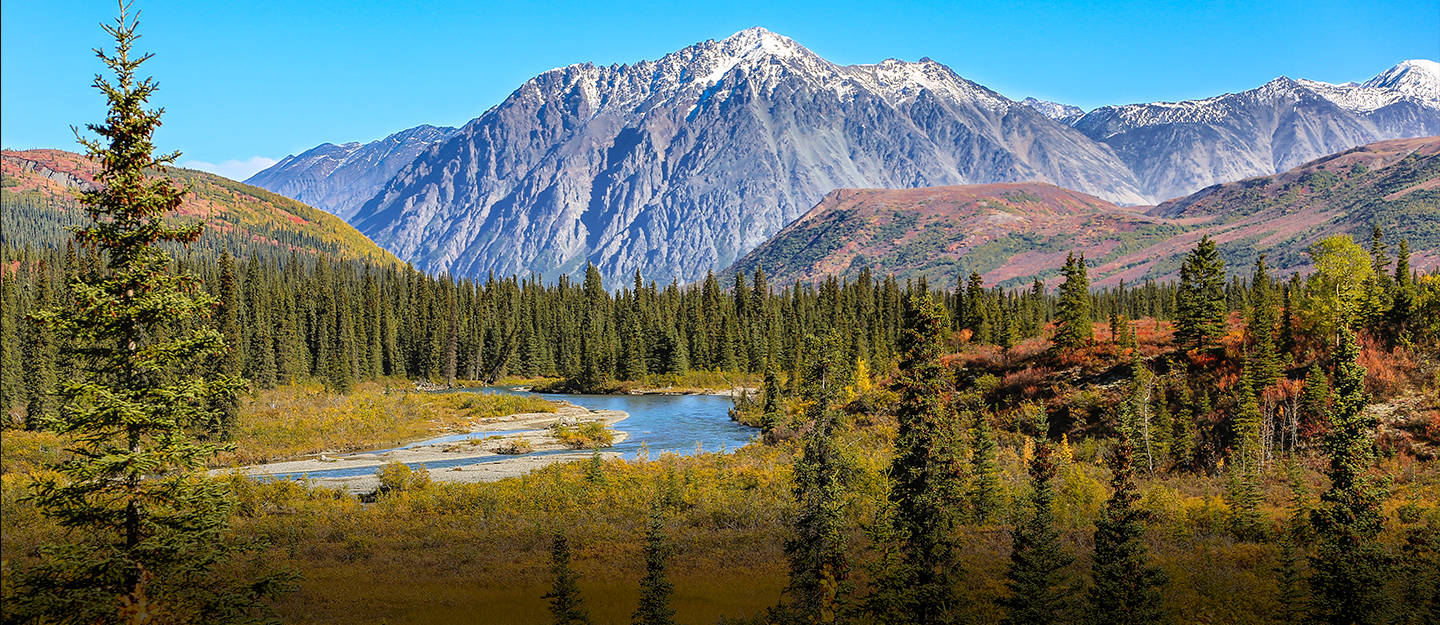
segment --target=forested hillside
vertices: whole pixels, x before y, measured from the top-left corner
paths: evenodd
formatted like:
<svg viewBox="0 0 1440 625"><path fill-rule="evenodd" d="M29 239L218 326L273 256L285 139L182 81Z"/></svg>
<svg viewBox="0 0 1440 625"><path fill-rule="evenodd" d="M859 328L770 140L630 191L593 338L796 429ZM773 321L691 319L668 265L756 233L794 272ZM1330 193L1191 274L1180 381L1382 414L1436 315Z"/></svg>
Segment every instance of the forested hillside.
<svg viewBox="0 0 1440 625"><path fill-rule="evenodd" d="M205 234L190 247L213 259L223 248L242 255L258 254L283 257L293 252L305 256L319 255L338 260L365 260L381 264L399 264L398 260L335 216L274 193L208 173L168 166L164 174L190 191L174 216L181 223L200 221L206 223ZM3 180L0 184L0 205L3 209L3 245L14 247L33 245L57 246L70 239L69 228L89 220L76 201L77 192L93 187L98 165L82 155L58 150L6 151L0 157Z"/></svg>
<svg viewBox="0 0 1440 625"><path fill-rule="evenodd" d="M1287 172L1214 186L1152 208L1123 208L1087 195L1041 183L895 189L845 189L834 191L810 211L736 263L735 269L748 272L761 267L781 285L831 276L854 277L862 269L905 277L924 276L936 281L977 270L988 281L1016 287L1038 274L1049 281L1067 252L1080 250L1091 260L1095 285L1176 279L1183 255L1204 235L1213 238L1230 267L1249 266L1263 253L1276 272L1309 271L1314 263L1305 251L1317 240L1336 233L1364 239L1374 224L1411 243L1414 267L1426 270L1440 265L1440 136L1379 142L1313 161Z"/></svg>

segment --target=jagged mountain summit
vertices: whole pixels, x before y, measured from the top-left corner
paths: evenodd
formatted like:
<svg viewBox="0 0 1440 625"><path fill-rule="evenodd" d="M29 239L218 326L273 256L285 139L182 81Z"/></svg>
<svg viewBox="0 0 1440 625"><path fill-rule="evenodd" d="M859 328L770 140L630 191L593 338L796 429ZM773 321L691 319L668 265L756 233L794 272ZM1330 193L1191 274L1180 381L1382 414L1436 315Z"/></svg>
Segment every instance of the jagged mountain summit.
<svg viewBox="0 0 1440 625"><path fill-rule="evenodd" d="M1182 196L1213 184L1279 172L1326 155L1380 140L1438 135L1440 131L1440 63L1408 60L1364 83L1333 84L1281 77L1252 90L1199 100L1099 107L1072 124L1086 135L1109 146L1132 168L1147 195L1156 201Z"/></svg>
<svg viewBox="0 0 1440 625"><path fill-rule="evenodd" d="M653 61L605 67L579 64L544 72L444 143L418 156L356 213L352 222L379 243L426 270L467 275L534 273L547 277L574 273L594 261L612 285L628 279L635 270L660 281L696 279L712 268L727 266L837 187L910 187L1040 179L1130 205L1147 200L1127 167L1108 149L1073 129L972 82L931 59L846 66L831 63L786 37L755 27L722 40L702 42Z"/></svg>
<svg viewBox="0 0 1440 625"><path fill-rule="evenodd" d="M1073 123L1085 115L1085 111L1081 108L1076 106L1037 99L1032 97L1027 97L1019 103L1037 110L1047 117L1068 125Z"/></svg>
<svg viewBox="0 0 1440 625"><path fill-rule="evenodd" d="M326 143L299 154L288 156L272 166L248 178L245 183L260 187L322 209L347 220L353 217L356 210L403 167L413 161L420 152L456 133L456 128L422 125L392 134L382 139L367 143L352 142L339 145Z"/></svg>

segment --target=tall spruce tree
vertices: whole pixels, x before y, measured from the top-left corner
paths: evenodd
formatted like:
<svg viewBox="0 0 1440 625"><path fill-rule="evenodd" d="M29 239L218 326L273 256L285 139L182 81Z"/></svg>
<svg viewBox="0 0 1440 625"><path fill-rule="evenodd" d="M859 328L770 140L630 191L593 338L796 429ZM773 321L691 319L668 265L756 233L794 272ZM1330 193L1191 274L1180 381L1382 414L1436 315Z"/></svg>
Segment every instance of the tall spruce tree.
<svg viewBox="0 0 1440 625"><path fill-rule="evenodd" d="M1265 263L1265 258L1262 254L1256 263L1251 283L1251 307L1247 321L1246 332L1248 341L1245 368L1253 392L1258 396L1277 381L1281 374L1281 363L1276 347L1274 329L1279 314L1273 284Z"/></svg>
<svg viewBox="0 0 1440 625"><path fill-rule="evenodd" d="M1312 363L1308 369L1301 392L1300 408L1301 412L1301 420L1310 426L1318 426L1327 420L1329 413L1331 401L1331 391L1328 377L1319 363Z"/></svg>
<svg viewBox="0 0 1440 625"><path fill-rule="evenodd" d="M927 291L917 289L905 310L900 346L902 355L895 387L900 397L896 413L899 424L894 458L888 472L890 487L886 534L886 553L869 606L881 622L927 624L951 621L958 602L953 586L956 560L955 511L961 498L956 433L943 398L949 384L949 372L940 361L945 349L945 315Z"/></svg>
<svg viewBox="0 0 1440 625"><path fill-rule="evenodd" d="M1354 332L1341 325L1335 359L1334 404L1329 411L1329 429L1323 447L1329 459L1327 474L1331 485L1321 497L1321 506L1310 514L1317 538L1316 549L1311 558L1311 578L1313 618L1318 622L1334 625L1364 625L1390 622L1392 608L1384 588L1391 572L1384 549L1377 539L1383 527L1382 503L1386 495L1385 487L1364 474L1370 462L1377 417L1363 410L1369 400L1363 388L1366 372L1358 363L1359 350Z"/></svg>
<svg viewBox="0 0 1440 625"><path fill-rule="evenodd" d="M640 597L638 606L632 616L632 624L637 625L673 625L675 621L675 611L671 605L674 590L666 572L668 560L673 551L666 539L661 516L658 511L651 515L646 527L644 550L645 572L640 581Z"/></svg>
<svg viewBox="0 0 1440 625"><path fill-rule="evenodd" d="M1411 272L1409 244L1407 240L1401 240L1398 247L1393 280L1394 295L1386 318L1387 326L1390 331L1386 334L1391 345L1397 342L1409 340L1409 330L1412 325L1416 299L1415 281Z"/></svg>
<svg viewBox="0 0 1440 625"><path fill-rule="evenodd" d="M807 408L805 418L808 431L804 437L801 457L796 461L793 494L797 508L790 521L791 534L784 544L789 565L789 580L783 601L776 611L782 619L800 623L834 622L841 611L849 570L843 523L846 502L842 480L843 464L835 433L839 394L847 378L844 368L845 358L839 334L833 331L821 339L808 336L809 368L796 374L804 376L802 386Z"/></svg>
<svg viewBox="0 0 1440 625"><path fill-rule="evenodd" d="M571 567L571 555L568 538L562 533L556 533L552 540L551 559L551 571L554 579L552 589L542 597L549 601L553 625L588 625L590 620L578 588L578 575Z"/></svg>
<svg viewBox="0 0 1440 625"><path fill-rule="evenodd" d="M1207 350L1216 345L1225 328L1226 297L1224 287L1224 264L1214 242L1206 235L1200 240L1195 248L1182 263L1177 298L1176 323L1175 335L1177 343L1190 349Z"/></svg>
<svg viewBox="0 0 1440 625"><path fill-rule="evenodd" d="M1093 336L1093 329L1091 317L1091 298L1086 266L1083 254L1078 258L1071 252L1061 270L1065 279L1059 290L1059 297L1056 307L1057 325L1053 342L1058 349L1075 349L1089 344Z"/></svg>
<svg viewBox="0 0 1440 625"><path fill-rule="evenodd" d="M80 200L91 220L74 234L79 243L99 252L105 265L76 276L69 307L36 315L79 349L81 368L61 388L62 409L53 429L70 440L69 457L56 467L58 476L37 475L33 499L41 512L68 530L69 541L43 547L41 564L18 575L16 601L7 607L7 618L68 623L111 623L129 619L123 613L163 613L167 622L253 622L265 618L262 602L281 588L284 578L273 576L236 582L229 562L238 550L226 536L231 506L223 484L204 475L205 463L219 447L194 441L191 434L215 419L214 405L240 391L240 380L215 374L203 364L225 353L222 334L196 321L212 311L216 301L197 288L195 278L175 272L160 244L194 242L203 226L173 226L163 216L179 207L183 192L162 171L178 154L154 156L152 138L162 111L144 108L157 86L151 78L137 79L136 71L151 55L133 55L137 23L123 3L116 23L103 26L116 42L114 52L96 51L115 77L97 76L93 85L107 97L106 122L87 126L99 139L79 139L100 166L94 189L81 192Z"/></svg>
<svg viewBox="0 0 1440 625"><path fill-rule="evenodd" d="M1071 598L1073 589L1066 571L1075 559L1061 544L1061 535L1055 520L1053 482L1057 468L1051 458L1053 448L1042 437L1036 446L1035 455L1029 465L1031 492L1029 506L1024 517L1017 521L1011 531L1012 543L1010 562L1005 575L1009 595L1000 601L1006 611L1001 625L1058 625L1071 622L1072 612Z"/></svg>
<svg viewBox="0 0 1440 625"><path fill-rule="evenodd" d="M57 338L51 323L46 322L42 315L31 319L27 325L23 350L25 362L23 369L26 398L26 429L36 430L44 427L56 416L57 396ZM37 308L44 310L55 306L56 302L50 287L45 266L42 262L39 268L32 301Z"/></svg>
<svg viewBox="0 0 1440 625"><path fill-rule="evenodd" d="M1230 522L1233 533L1242 540L1252 540L1260 538L1263 534L1262 517L1259 507L1263 499L1260 482L1260 426L1261 416L1255 395L1251 388L1248 376L1242 376L1237 386L1235 397L1237 408L1232 418L1232 436L1234 443L1229 457L1228 466L1230 472L1227 497L1231 509Z"/></svg>
<svg viewBox="0 0 1440 625"><path fill-rule="evenodd" d="M974 417L973 440L971 447L971 484L968 495L972 517L977 524L985 524L994 520L1001 511L1003 504L998 467L996 463L996 442L994 432L990 424L990 417L984 409L973 410Z"/></svg>
<svg viewBox="0 0 1440 625"><path fill-rule="evenodd" d="M1160 588L1168 581L1165 572L1153 565L1144 540L1146 513L1137 507L1139 492L1133 477L1133 446L1129 438L1122 436L1111 458L1113 492L1096 523L1092 569L1093 584L1089 593L1089 622L1099 625L1152 625L1168 621L1162 606Z"/></svg>

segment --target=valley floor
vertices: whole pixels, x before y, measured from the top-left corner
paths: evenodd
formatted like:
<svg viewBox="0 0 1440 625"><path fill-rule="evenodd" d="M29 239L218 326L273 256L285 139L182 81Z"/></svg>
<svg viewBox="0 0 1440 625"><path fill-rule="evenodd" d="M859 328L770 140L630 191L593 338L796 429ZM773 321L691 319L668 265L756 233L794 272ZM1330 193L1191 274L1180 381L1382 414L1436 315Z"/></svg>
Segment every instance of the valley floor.
<svg viewBox="0 0 1440 625"><path fill-rule="evenodd" d="M293 478L302 476L315 486L339 488L355 494L375 492L380 485L376 470L389 463L400 463L414 467L433 467L431 479L442 482L484 482L522 475L543 466L591 457L592 452L557 453L535 456L513 457L502 450L518 445L535 452L559 452L571 448L556 438L549 429L556 424L602 423L609 428L629 416L619 411L595 411L567 403L560 403L555 412L523 413L485 419L465 431L396 448L332 456L321 454L315 457L246 466L231 470L253 479ZM622 442L628 434L616 431L612 442Z"/></svg>

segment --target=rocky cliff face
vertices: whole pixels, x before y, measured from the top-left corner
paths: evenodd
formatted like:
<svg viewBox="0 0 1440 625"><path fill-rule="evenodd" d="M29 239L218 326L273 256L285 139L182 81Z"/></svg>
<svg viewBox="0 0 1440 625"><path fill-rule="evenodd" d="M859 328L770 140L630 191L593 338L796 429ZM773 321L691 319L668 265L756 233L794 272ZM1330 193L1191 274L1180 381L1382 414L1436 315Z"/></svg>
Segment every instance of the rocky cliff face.
<svg viewBox="0 0 1440 625"><path fill-rule="evenodd" d="M540 74L444 144L427 151L403 169L353 217L353 223L376 241L427 270L479 276L487 272L555 275L575 272L594 261L613 285L638 269L649 278L690 280L729 264L815 204L826 193L838 187L909 187L1041 179L1124 203L1144 203L1135 178L1109 149L1067 126L960 77L931 60L848 66L834 65L785 37L753 28L721 41L707 41L655 60L626 66L575 65Z"/></svg>
<svg viewBox="0 0 1440 625"><path fill-rule="evenodd" d="M323 144L297 155L292 155L247 179L246 183L266 189L322 209L347 220L353 217L355 210L367 200L401 168L411 162L424 150L454 134L455 129L424 125L399 132L370 143Z"/></svg>

